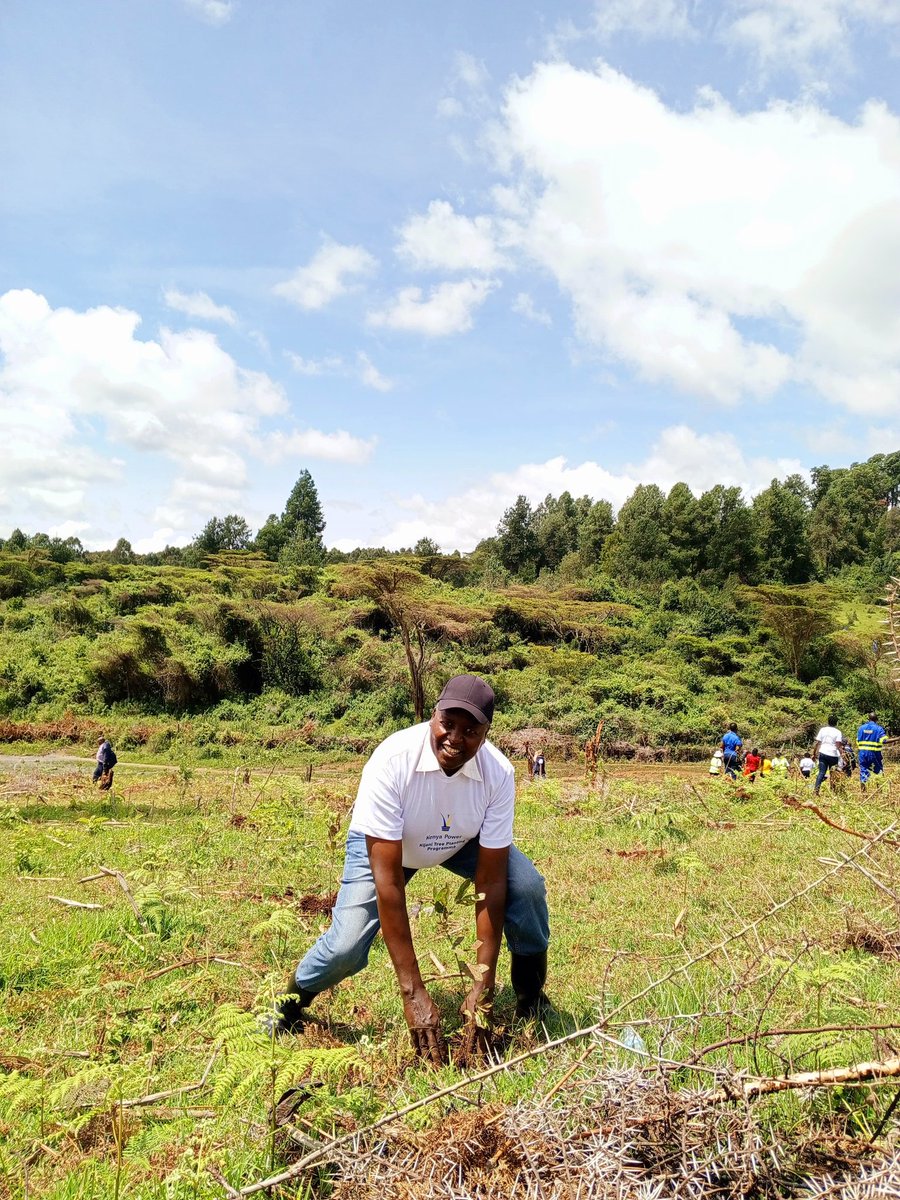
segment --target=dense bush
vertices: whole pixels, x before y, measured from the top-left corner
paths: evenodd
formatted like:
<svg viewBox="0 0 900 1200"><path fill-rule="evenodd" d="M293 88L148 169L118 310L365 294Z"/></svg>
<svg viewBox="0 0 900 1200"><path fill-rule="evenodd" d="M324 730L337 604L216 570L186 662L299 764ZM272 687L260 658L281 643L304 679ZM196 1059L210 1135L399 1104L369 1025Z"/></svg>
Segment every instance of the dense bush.
<svg viewBox="0 0 900 1200"><path fill-rule="evenodd" d="M762 607L730 582L718 586L698 577L666 580L643 591L598 573L564 577L565 558L531 587L518 582L491 591L481 572L435 561L423 574L401 555L316 566L314 580L250 554L209 555L204 566L52 561L36 549L0 555L0 674L0 714L13 726L53 733L67 709L80 721L102 720L127 748L168 756L181 744L233 762L257 753L360 752L412 718L410 678L396 623L404 614L424 626L426 712L448 675L471 670L489 677L497 693L496 735L540 727L579 745L603 719L606 743L628 754L691 756L718 739L727 721L738 720L748 737L767 745L801 745L832 707L849 728L870 707L900 727L900 700L888 680L887 658L877 648L883 609L871 604L871 577L858 563L832 583L765 594L827 609L832 625L805 645L798 678Z"/></svg>

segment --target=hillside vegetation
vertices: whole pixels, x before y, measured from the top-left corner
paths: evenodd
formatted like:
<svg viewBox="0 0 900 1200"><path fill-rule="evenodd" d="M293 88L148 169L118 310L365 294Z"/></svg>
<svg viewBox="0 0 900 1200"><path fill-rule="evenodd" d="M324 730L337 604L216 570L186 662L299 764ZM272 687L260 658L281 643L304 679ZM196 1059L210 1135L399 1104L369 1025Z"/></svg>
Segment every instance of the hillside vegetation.
<svg viewBox="0 0 900 1200"><path fill-rule="evenodd" d="M900 716L877 635L884 609L849 579L788 587L702 586L692 579L668 581L655 590L627 588L600 574L578 584L545 582L489 588L466 583L463 560L454 560L462 579L435 578L435 558L395 558L327 566L310 582L250 552L211 555L195 568L88 562L55 563L38 550L0 557L7 581L17 569L18 592L0 601L0 736L7 745L48 742L85 748L106 731L125 754L191 761L256 762L274 754L292 758L363 752L414 717L413 675L421 674L426 712L447 675L469 670L489 677L499 697L495 734L499 740L522 728L552 731L554 753L583 741L603 718L606 753L648 757L701 755L732 718L761 744L802 746L827 707L850 726L861 712L875 706L896 727Z"/></svg>
<svg viewBox="0 0 900 1200"><path fill-rule="evenodd" d="M428 537L409 550L327 551L321 538L326 524L312 476L302 470L281 514L271 515L255 536L238 515L211 519L190 545L140 557L123 538L108 552L85 552L78 541L16 531L0 546L0 739L5 745L66 742L83 748L103 731L124 751L182 761L258 762L263 755L296 758L364 752L390 731L427 712L446 676L465 670L487 675L498 693L497 739L515 749L528 729L555 754L568 753L603 723L607 755L687 757L705 753L728 721L738 720L746 739L771 747L801 748L829 712L848 727L874 707L892 728L900 726L900 701L891 680L882 630L885 585L900 571L900 452L842 469L815 468L810 485L797 475L775 481L748 504L737 487L716 486L697 497L681 482L665 495L654 485L639 485L615 518L609 503L562 493L533 508L523 495L504 513L496 532L467 556L442 554Z"/></svg>

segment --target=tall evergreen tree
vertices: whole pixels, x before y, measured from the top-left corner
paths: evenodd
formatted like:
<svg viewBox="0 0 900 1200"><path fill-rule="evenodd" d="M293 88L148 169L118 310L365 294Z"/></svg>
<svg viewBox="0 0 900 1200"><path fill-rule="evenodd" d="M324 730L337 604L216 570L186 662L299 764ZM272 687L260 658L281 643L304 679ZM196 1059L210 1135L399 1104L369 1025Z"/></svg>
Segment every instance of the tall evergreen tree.
<svg viewBox="0 0 900 1200"><path fill-rule="evenodd" d="M822 572L827 573L885 552L889 526L888 515L900 499L900 452L887 455L880 454L845 469L815 468L813 472L814 486L814 505L810 521L810 539L816 564Z"/></svg>
<svg viewBox="0 0 900 1200"><path fill-rule="evenodd" d="M760 557L760 572L763 578L777 582L797 584L808 582L814 573L808 538L809 512L809 490L801 477L794 475L787 478L783 483L774 478L769 487L754 498L752 509L755 535Z"/></svg>
<svg viewBox="0 0 900 1200"><path fill-rule="evenodd" d="M731 576L736 576L741 582L750 583L757 577L758 555L752 512L745 502L739 487L728 487L718 484L701 495L698 504L704 540L701 568L718 583L722 583Z"/></svg>
<svg viewBox="0 0 900 1200"><path fill-rule="evenodd" d="M534 512L530 503L524 495L519 495L513 505L505 511L497 530L497 553L504 568L524 579L533 579L537 574L539 553Z"/></svg>
<svg viewBox="0 0 900 1200"><path fill-rule="evenodd" d="M599 500L592 503L582 512L578 530L578 549L583 567L586 571L599 565L605 543L613 532L615 522L612 507L609 501Z"/></svg>
<svg viewBox="0 0 900 1200"><path fill-rule="evenodd" d="M268 558L277 559L284 555L291 565L303 563L317 563L324 560L325 550L322 538L325 522L315 483L309 471L304 469L300 474L289 496L283 512L280 517L272 513L257 534L256 545Z"/></svg>
<svg viewBox="0 0 900 1200"><path fill-rule="evenodd" d="M578 539L578 512L575 501L568 491L564 491L558 499L549 494L535 512L535 532L538 546L540 566L555 570L560 564L567 554L577 549Z"/></svg>
<svg viewBox="0 0 900 1200"><path fill-rule="evenodd" d="M704 538L703 511L687 484L680 482L674 485L667 496L663 509L663 521L668 540L669 575L679 577L695 574L700 564L703 551Z"/></svg>
<svg viewBox="0 0 900 1200"><path fill-rule="evenodd" d="M607 573L638 583L658 583L669 576L668 540L664 523L665 498L658 485L643 485L638 486L621 508L613 535L607 540L604 550L602 564Z"/></svg>

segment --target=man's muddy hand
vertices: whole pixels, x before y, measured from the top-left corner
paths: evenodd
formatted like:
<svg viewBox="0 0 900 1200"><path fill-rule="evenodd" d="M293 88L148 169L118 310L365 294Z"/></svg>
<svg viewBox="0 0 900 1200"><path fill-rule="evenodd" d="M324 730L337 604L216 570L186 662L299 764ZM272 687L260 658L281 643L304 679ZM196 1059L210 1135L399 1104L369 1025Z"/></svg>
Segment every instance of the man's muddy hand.
<svg viewBox="0 0 900 1200"><path fill-rule="evenodd" d="M447 1059L447 1048L440 1024L440 1012L423 986L408 998L404 998L404 1015L410 1031L411 1042L416 1055L435 1066L445 1063Z"/></svg>

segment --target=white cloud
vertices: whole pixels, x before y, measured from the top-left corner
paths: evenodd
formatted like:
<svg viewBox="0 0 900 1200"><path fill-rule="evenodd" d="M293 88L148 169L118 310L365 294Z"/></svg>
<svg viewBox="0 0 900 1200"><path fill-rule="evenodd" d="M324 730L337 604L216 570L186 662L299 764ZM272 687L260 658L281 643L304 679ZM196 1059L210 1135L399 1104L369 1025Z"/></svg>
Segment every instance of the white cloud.
<svg viewBox="0 0 900 1200"><path fill-rule="evenodd" d="M805 477L809 474L797 458L747 453L736 435L720 433L699 434L683 424L663 430L647 456L640 464L625 468L645 483L656 483L667 492L676 482L686 482L696 494L720 484L740 487L748 497L768 487L773 478L782 479L797 472Z"/></svg>
<svg viewBox="0 0 900 1200"><path fill-rule="evenodd" d="M423 334L427 336L444 336L467 331L472 328L474 311L484 303L488 296L498 285L497 281L489 279L469 279L456 282L446 282L431 289L426 299L421 288L413 286L402 288L386 309L369 312L366 319L370 326Z"/></svg>
<svg viewBox="0 0 900 1200"><path fill-rule="evenodd" d="M441 98L437 106L437 115L444 118L457 118L485 111L487 104L490 75L483 61L466 52L458 52L455 57L453 68L448 83L448 94Z"/></svg>
<svg viewBox="0 0 900 1200"><path fill-rule="evenodd" d="M286 356L292 367L299 374L311 377L316 377L338 373L344 368L343 359L337 356L330 356L320 359L307 359L293 352L287 351Z"/></svg>
<svg viewBox="0 0 900 1200"><path fill-rule="evenodd" d="M305 267L298 268L291 278L276 285L273 290L276 294L307 311L318 310L357 286L358 278L371 274L377 266L377 260L362 247L357 245L344 245L327 240Z"/></svg>
<svg viewBox="0 0 900 1200"><path fill-rule="evenodd" d="M222 322L230 326L236 325L237 319L235 312L229 307L217 304L204 292L185 293L175 289L166 289L164 293L164 302L169 308L199 320Z"/></svg>
<svg viewBox="0 0 900 1200"><path fill-rule="evenodd" d="M236 7L236 0L184 0L187 8L209 24L216 25L222 25L228 22L234 14Z"/></svg>
<svg viewBox="0 0 900 1200"><path fill-rule="evenodd" d="M510 87L492 148L511 179L494 197L504 216L504 238L554 279L572 303L577 329L588 346L633 368L639 376L721 404L774 396L786 382L809 384L835 402L882 414L890 410L900 359L900 120L880 104L868 104L851 125L810 104L775 104L760 112L737 113L720 97L705 91L689 111L669 110L657 95L603 64L594 73L559 62L544 65Z"/></svg>
<svg viewBox="0 0 900 1200"><path fill-rule="evenodd" d="M777 70L787 70L808 77L820 68L832 72L837 68L850 66L851 42L857 32L895 31L900 27L900 0L595 0L592 31L603 40L622 33L644 38L692 39L711 33L713 39L749 53L765 75Z"/></svg>
<svg viewBox="0 0 900 1200"><path fill-rule="evenodd" d="M804 74L821 65L833 67L846 62L851 39L858 26L876 30L900 27L900 0L731 0L729 7L730 20L725 21L723 33L727 40L750 51L764 72L785 67Z"/></svg>
<svg viewBox="0 0 900 1200"><path fill-rule="evenodd" d="M511 307L514 312L530 320L548 327L552 325L552 319L549 313L536 307L532 296L526 292L519 292L514 299Z"/></svg>
<svg viewBox="0 0 900 1200"><path fill-rule="evenodd" d="M747 455L733 434L701 435L682 425L664 430L643 461L626 467L619 473L611 472L592 460L572 466L562 455L540 463L524 464L512 471L495 473L482 485L453 496L430 500L419 495L394 500L394 507L401 512L384 533L373 533L374 543L396 548L412 545L422 536L433 537L444 550L470 551L482 538L495 535L500 517L519 495L525 495L535 506L549 494L558 495L567 490L574 496L588 495L595 499L608 499L617 510L640 483L655 483L667 492L677 481L687 482L696 495L718 483L742 487L748 496L766 487L773 478L804 470L796 459Z"/></svg>
<svg viewBox="0 0 900 1200"><path fill-rule="evenodd" d="M89 530L90 526L88 522L69 519L49 527L48 532L49 536L65 539L72 537L77 537Z"/></svg>
<svg viewBox="0 0 900 1200"><path fill-rule="evenodd" d="M144 554L159 550L168 545L184 545L195 535L186 529L176 528L170 525L164 525L158 527L148 536L134 540L131 547L136 554Z"/></svg>
<svg viewBox="0 0 900 1200"><path fill-rule="evenodd" d="M374 452L377 442L375 437L366 440L356 437L345 431L327 433L314 429L308 429L287 434L279 432L269 436L260 443L260 454L268 461L274 463L290 457L301 458L314 458L351 464L359 464L368 461Z"/></svg>
<svg viewBox="0 0 900 1200"><path fill-rule="evenodd" d="M462 85L471 91L483 91L489 83L490 75L483 60L479 59L467 52L460 52L456 54L455 67L455 78Z"/></svg>
<svg viewBox="0 0 900 1200"><path fill-rule="evenodd" d="M438 102L437 111L437 115L446 119L452 119L460 117L465 114L465 109L462 103L456 97L448 96L443 98Z"/></svg>
<svg viewBox="0 0 900 1200"><path fill-rule="evenodd" d="M360 351L357 356L357 365L358 377L364 385L380 392L385 393L393 389L393 382L382 374L365 353Z"/></svg>
<svg viewBox="0 0 900 1200"><path fill-rule="evenodd" d="M341 356L330 356L320 359L308 359L289 351L285 354L294 370L307 377L340 376L355 378L365 386L384 393L393 389L393 382L381 373L365 352L359 350L354 364L349 364Z"/></svg>
<svg viewBox="0 0 900 1200"><path fill-rule="evenodd" d="M398 255L414 269L493 272L504 265L504 260L497 247L494 218L482 215L472 219L456 213L449 201L433 200L426 213L414 216L402 227L396 249Z"/></svg>
<svg viewBox="0 0 900 1200"><path fill-rule="evenodd" d="M172 481L156 517L158 525L187 530L214 512L234 511L250 482L247 456L268 451L277 437L259 435L262 422L285 415L288 401L281 387L265 374L242 368L207 331L192 330L178 333L163 329L156 340L138 340L139 315L128 310L99 307L83 312L51 307L45 298L31 291L11 291L0 297L0 439L4 452L0 513L14 524L62 528L72 521L93 527L124 478L127 461L129 488L145 486L150 462ZM372 447L347 433L311 431L296 442L297 451L341 461L363 461Z"/></svg>
<svg viewBox="0 0 900 1200"><path fill-rule="evenodd" d="M623 32L632 33L644 38L667 37L676 38L690 36L693 32L686 0L599 0L595 9L594 30L600 37L607 38Z"/></svg>

